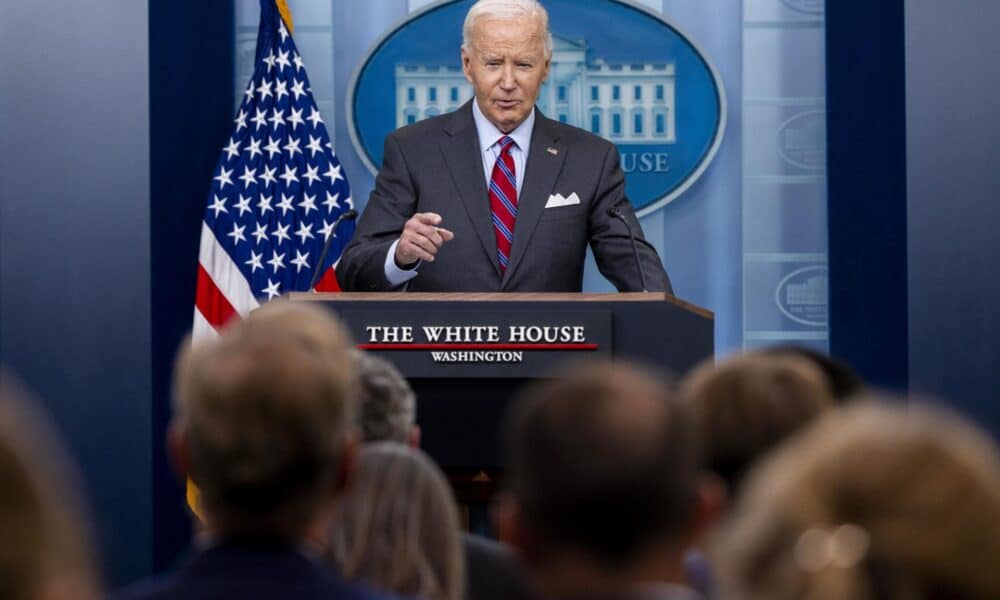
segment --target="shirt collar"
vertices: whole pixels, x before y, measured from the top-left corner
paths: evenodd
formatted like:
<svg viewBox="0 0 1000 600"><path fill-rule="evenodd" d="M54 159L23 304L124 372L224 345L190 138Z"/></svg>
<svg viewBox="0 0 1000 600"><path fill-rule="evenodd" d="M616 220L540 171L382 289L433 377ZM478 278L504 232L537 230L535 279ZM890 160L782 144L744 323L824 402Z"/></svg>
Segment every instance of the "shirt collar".
<svg viewBox="0 0 1000 600"><path fill-rule="evenodd" d="M534 107L525 120L516 128L512 132L505 134L498 129L481 111L477 100L473 98L473 114L482 153L493 146L502 137L506 135L512 138L519 149L527 156L534 125L536 112Z"/></svg>

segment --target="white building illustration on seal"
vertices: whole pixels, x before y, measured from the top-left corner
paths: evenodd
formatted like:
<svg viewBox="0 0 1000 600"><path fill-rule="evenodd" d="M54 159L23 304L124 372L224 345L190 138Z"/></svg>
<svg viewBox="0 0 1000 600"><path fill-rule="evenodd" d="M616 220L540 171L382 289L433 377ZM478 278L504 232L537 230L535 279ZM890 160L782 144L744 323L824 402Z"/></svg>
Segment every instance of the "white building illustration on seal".
<svg viewBox="0 0 1000 600"><path fill-rule="evenodd" d="M603 59L588 61L588 47L585 41L573 41L555 36L549 77L539 92L537 106L548 117L586 129L615 143L676 143L675 92L676 73L674 63L607 64ZM396 96L396 126L400 127L433 116L453 111L472 97L472 90L459 67L397 64L395 70Z"/></svg>

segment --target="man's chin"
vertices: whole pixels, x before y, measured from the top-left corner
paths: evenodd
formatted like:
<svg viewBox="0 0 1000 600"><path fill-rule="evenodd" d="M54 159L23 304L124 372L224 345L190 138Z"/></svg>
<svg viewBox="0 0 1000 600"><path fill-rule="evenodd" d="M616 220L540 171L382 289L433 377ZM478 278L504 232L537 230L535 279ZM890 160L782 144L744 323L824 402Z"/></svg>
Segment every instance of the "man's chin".
<svg viewBox="0 0 1000 600"><path fill-rule="evenodd" d="M520 114L514 110L503 110L496 111L490 116L493 123L504 133L508 133L514 129L524 121L527 116Z"/></svg>

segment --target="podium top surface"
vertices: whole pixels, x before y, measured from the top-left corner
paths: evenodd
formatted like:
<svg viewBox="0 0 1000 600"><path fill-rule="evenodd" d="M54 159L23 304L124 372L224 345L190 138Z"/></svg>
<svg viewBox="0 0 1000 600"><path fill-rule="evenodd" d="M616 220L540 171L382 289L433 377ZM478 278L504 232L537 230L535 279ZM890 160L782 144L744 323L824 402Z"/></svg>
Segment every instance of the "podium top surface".
<svg viewBox="0 0 1000 600"><path fill-rule="evenodd" d="M714 315L711 311L679 299L672 295L662 292L592 293L437 293L415 292L353 292L333 293L293 292L284 296L292 301L347 302L399 301L470 302L663 302L670 303L709 319L714 319Z"/></svg>

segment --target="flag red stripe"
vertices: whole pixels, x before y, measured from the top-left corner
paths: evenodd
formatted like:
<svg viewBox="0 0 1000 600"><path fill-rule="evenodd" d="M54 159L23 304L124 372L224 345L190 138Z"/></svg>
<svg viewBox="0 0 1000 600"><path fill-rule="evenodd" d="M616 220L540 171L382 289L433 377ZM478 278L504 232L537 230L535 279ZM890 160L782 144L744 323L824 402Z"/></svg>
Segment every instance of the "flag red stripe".
<svg viewBox="0 0 1000 600"><path fill-rule="evenodd" d="M237 312L227 298L218 288L203 266L199 263L197 276L196 299L195 305L209 324L218 329L235 316Z"/></svg>
<svg viewBox="0 0 1000 600"><path fill-rule="evenodd" d="M340 292L341 289L335 275L334 267L333 269L332 267L326 271L321 279L315 285L314 290L318 292Z"/></svg>

